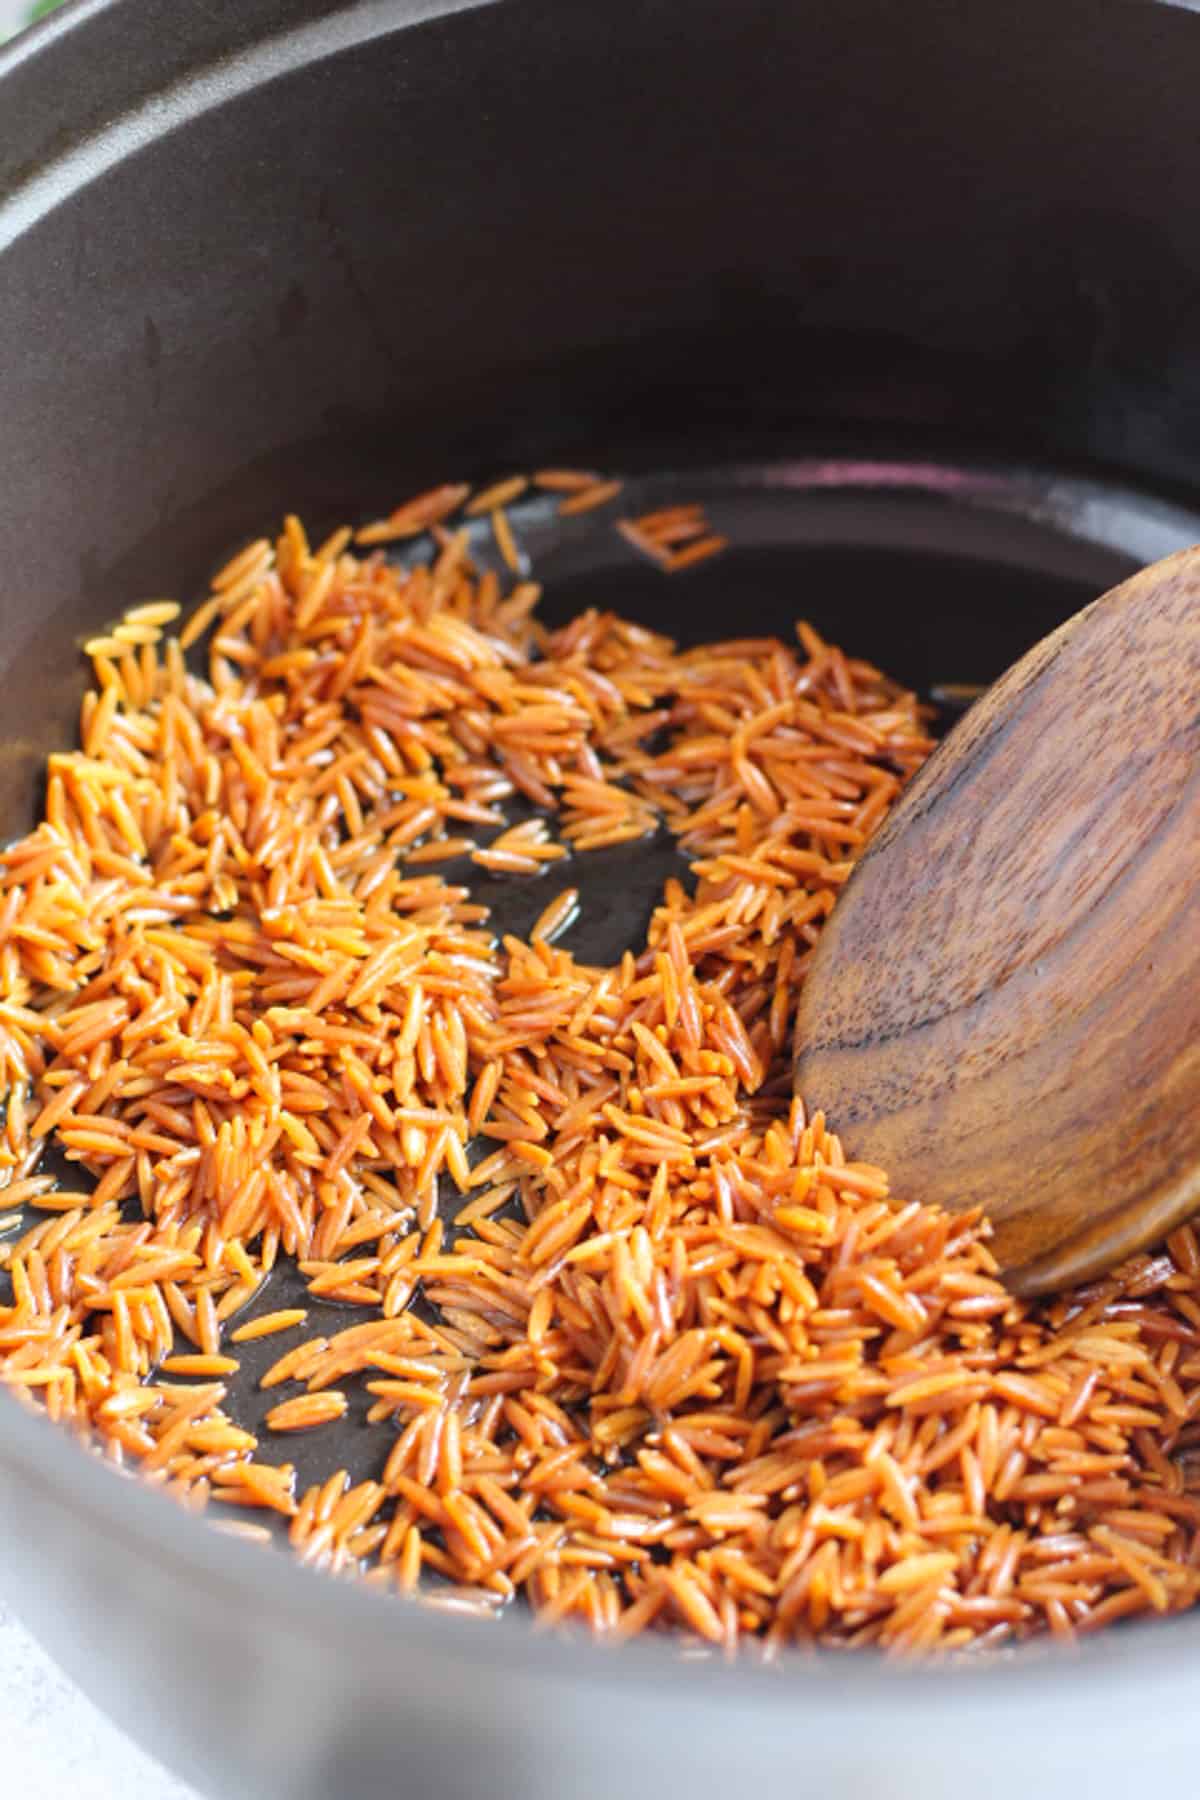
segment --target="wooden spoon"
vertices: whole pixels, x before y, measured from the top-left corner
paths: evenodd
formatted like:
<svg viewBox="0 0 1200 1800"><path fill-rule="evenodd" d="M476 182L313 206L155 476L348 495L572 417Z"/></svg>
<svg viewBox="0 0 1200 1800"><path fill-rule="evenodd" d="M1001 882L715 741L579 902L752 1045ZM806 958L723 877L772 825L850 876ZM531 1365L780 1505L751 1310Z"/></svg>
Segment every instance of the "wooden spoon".
<svg viewBox="0 0 1200 1800"><path fill-rule="evenodd" d="M982 1205L994 1226L993 1248L1013 1289L1034 1294L1082 1281L1158 1239L1200 1208L1200 545L1153 564L1079 613L1012 667L938 747L858 863L823 933L801 995L797 1024L796 1089L811 1107L822 1106L852 1155L884 1165L897 1195L960 1210Z"/></svg>

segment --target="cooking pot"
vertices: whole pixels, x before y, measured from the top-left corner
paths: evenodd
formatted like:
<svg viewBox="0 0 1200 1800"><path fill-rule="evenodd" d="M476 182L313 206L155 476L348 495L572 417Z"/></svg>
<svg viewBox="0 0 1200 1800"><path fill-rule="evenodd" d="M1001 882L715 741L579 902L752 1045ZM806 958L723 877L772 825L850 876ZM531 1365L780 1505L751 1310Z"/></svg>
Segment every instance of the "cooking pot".
<svg viewBox="0 0 1200 1800"><path fill-rule="evenodd" d="M45 753L72 733L81 680L75 643L136 598L194 594L225 553L293 508L317 524L372 515L432 481L569 460L696 484L742 530L730 559L687 582L629 588L634 610L668 629L746 629L800 610L914 682L985 681L1058 617L1137 563L1200 535L1200 22L1189 8L1115 0L1008 0L1002 5L887 0L483 0L80 0L0 56L0 828L28 822ZM0 1402L0 1581L33 1629L91 1696L204 1793L228 1796L643 1797L753 1794L1053 1796L1084 1785L1092 1800L1189 1781L1200 1736L1200 1617L1114 1631L1073 1652L1034 1646L974 1665L910 1668L808 1654L771 1671L689 1659L667 1640L609 1649L539 1636L519 1614L489 1626L392 1601L213 1532L7 1400ZM594 553L560 559L564 593L625 602L621 572Z"/></svg>

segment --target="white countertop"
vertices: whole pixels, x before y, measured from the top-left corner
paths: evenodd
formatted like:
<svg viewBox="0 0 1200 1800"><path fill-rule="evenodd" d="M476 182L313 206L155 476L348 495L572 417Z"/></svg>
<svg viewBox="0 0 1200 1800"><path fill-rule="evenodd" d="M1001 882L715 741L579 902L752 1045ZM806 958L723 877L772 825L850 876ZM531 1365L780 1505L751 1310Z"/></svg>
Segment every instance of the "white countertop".
<svg viewBox="0 0 1200 1800"><path fill-rule="evenodd" d="M13 1616L0 1604L0 1744L6 1793L21 1800L196 1800L194 1792L173 1778L110 1723L56 1667Z"/></svg>

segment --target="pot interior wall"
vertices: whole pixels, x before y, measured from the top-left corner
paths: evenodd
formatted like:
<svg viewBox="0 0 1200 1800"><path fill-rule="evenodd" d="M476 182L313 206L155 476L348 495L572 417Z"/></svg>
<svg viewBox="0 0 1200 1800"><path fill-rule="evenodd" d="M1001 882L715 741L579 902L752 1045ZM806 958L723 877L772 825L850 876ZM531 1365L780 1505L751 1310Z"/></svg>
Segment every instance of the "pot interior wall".
<svg viewBox="0 0 1200 1800"><path fill-rule="evenodd" d="M405 26L406 7L276 7L281 37L190 73L136 21L156 11L125 0L32 57L10 78L30 146L0 219L0 289L7 354L0 372L0 596L9 720L3 826L18 822L37 761L71 721L78 685L73 640L137 596L192 591L235 540L295 507L319 525L395 503L414 482L525 467L551 454L644 469L786 458L802 448L939 457L965 447L1055 465L1098 466L1168 490L1190 486L1200 450L1200 253L1190 207L1200 150L1170 122L1190 114L1195 26L1185 15L1133 5L1025 3L996 12L864 3L818 9L635 0L603 7L495 3ZM957 608L987 640L975 674L988 675L1128 559L1085 566L1022 627L1019 600L1003 603L1012 631L989 628L1000 601L986 581L948 575ZM870 650L852 615L862 596L906 585L883 566L839 574L817 556L812 582L844 589L838 629ZM63 152L60 99L73 80L98 115L94 129ZM94 51L125 14L128 69L96 73ZM154 112L112 117L119 93L140 103L170 55L170 88ZM653 603L665 624L680 604L674 589Z"/></svg>
<svg viewBox="0 0 1200 1800"><path fill-rule="evenodd" d="M296 509L317 529L374 514L429 483L569 460L630 472L640 493L709 494L735 539L729 558L678 584L620 558L611 529L553 542L541 567L559 611L598 600L692 637L787 628L797 612L912 682L986 681L1053 623L1136 563L1194 537L1200 473L1200 141L1193 130L1200 23L1185 12L1111 0L1017 0L1002 9L850 0L833 7L722 0L511 0L418 20L416 6L246 1L236 54L218 61L208 7L173 30L169 5L118 0L4 66L24 152L0 154L0 607L4 726L0 754L0 836L27 821L45 753L72 733L82 678L76 642L130 603L168 591L188 600L236 543ZM160 1749L176 1729L232 1792L252 1734L235 1720L205 1741L132 1629L124 1648L155 1694ZM50 1636L97 1632L58 1595ZM242 1649L221 1639L227 1695L243 1675ZM246 1622L245 1678L271 1648ZM64 138L63 95L74 91L86 117ZM144 1583L128 1590L148 1618L156 1603Z"/></svg>

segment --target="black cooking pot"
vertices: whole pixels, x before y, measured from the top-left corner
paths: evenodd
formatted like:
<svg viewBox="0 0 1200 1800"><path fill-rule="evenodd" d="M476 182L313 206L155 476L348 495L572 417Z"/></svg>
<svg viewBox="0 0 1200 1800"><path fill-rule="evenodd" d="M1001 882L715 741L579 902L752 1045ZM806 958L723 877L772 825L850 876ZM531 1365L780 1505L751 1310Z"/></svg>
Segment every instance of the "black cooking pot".
<svg viewBox="0 0 1200 1800"><path fill-rule="evenodd" d="M485 476L555 458L624 469L649 492L704 492L737 540L733 554L683 585L639 578L606 549L557 547L560 605L601 595L675 631L756 628L801 610L916 683L986 680L1051 623L1134 564L1200 535L1200 23L1187 8L1101 0L838 0L504 0L473 6L446 0L82 0L0 56L0 828L27 822L44 753L72 733L80 683L75 641L136 598L194 591L225 552L293 507L317 525L370 515L446 475ZM685 1662L665 1644L610 1651L538 1638L520 1616L493 1626L427 1614L230 1540L100 1466L40 1419L0 1403L0 1533L4 1588L69 1672L170 1764L215 1796L555 1796L764 1793L1052 1795L1083 1783L1093 1800L1190 1777L1196 1743L1198 1621L1120 1631L1071 1656L1032 1649L988 1668L901 1672L864 1660L803 1660L772 1674Z"/></svg>

